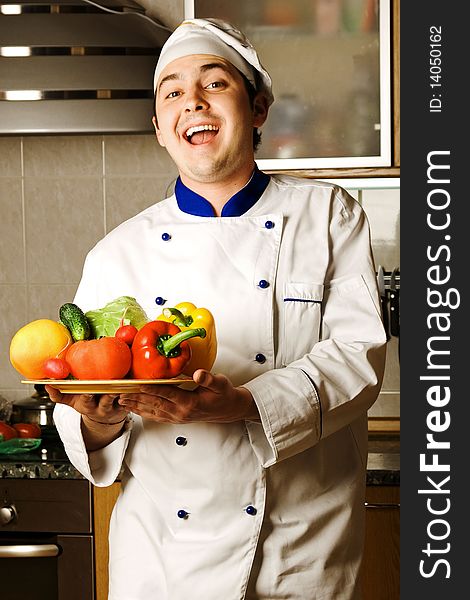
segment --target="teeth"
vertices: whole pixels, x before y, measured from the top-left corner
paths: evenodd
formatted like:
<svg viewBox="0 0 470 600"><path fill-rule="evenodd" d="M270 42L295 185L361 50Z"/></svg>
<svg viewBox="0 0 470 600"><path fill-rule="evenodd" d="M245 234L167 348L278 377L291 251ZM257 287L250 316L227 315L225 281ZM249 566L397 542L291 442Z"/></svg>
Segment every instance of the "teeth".
<svg viewBox="0 0 470 600"><path fill-rule="evenodd" d="M199 125L201 126L190 127L186 132L186 136L188 140L194 133L201 131L208 130L218 130L218 126L208 125Z"/></svg>

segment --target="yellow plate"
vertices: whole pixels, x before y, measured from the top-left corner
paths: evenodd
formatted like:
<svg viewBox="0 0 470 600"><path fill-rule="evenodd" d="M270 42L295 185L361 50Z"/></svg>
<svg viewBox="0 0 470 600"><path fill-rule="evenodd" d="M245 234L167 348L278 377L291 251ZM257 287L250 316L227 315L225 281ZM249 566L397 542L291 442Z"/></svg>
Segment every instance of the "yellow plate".
<svg viewBox="0 0 470 600"><path fill-rule="evenodd" d="M48 385L57 389L62 393L67 394L112 394L138 392L142 385L160 385L164 384L169 385L180 385L189 382L194 383L192 379L188 377L183 377L179 378L147 380L143 379L99 380L56 380L52 379L30 380L22 380L21 383L26 384L33 384Z"/></svg>

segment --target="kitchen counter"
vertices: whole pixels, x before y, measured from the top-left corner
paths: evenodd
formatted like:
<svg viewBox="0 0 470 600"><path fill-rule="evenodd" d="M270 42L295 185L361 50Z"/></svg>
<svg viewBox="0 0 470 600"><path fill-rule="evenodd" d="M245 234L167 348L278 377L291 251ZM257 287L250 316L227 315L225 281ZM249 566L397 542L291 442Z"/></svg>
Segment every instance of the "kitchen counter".
<svg viewBox="0 0 470 600"><path fill-rule="evenodd" d="M77 471L69 461L60 443L55 447L28 453L6 456L0 456L0 478L62 479L83 479L82 475ZM369 450L367 468L367 485L375 486L382 485L400 485L400 449L399 436L395 434L371 434L369 438Z"/></svg>
<svg viewBox="0 0 470 600"><path fill-rule="evenodd" d="M57 447L45 449L40 448L36 451L21 454L0 456L0 478L33 479L85 479L73 466L68 459L62 446L58 442Z"/></svg>
<svg viewBox="0 0 470 600"><path fill-rule="evenodd" d="M369 439L367 471L367 485L400 485L400 440L399 433L369 433Z"/></svg>

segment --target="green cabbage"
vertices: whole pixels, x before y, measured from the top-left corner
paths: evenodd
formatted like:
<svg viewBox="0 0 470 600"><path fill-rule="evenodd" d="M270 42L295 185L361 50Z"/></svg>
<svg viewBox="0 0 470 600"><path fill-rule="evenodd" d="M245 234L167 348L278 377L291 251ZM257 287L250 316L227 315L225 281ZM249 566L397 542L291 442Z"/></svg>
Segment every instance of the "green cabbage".
<svg viewBox="0 0 470 600"><path fill-rule="evenodd" d="M106 304L103 308L89 311L85 313L91 328L93 338L98 338L104 336L114 336L117 330L121 325L121 320L123 319L122 325L126 325L130 324L139 329L150 320L141 306L137 303L136 299L128 296L122 296Z"/></svg>

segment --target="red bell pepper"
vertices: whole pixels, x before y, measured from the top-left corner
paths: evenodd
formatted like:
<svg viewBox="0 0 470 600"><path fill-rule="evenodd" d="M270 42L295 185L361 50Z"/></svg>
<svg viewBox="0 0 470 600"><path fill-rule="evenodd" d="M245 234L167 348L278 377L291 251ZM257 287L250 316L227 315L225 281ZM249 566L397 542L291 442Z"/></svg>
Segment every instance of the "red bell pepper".
<svg viewBox="0 0 470 600"><path fill-rule="evenodd" d="M176 377L181 374L191 357L191 348L187 340L196 336L205 337L206 333L205 328L197 328L184 331L174 324L162 321L151 321L142 327L136 335L132 344L132 363L131 376L136 379L164 379Z"/></svg>

